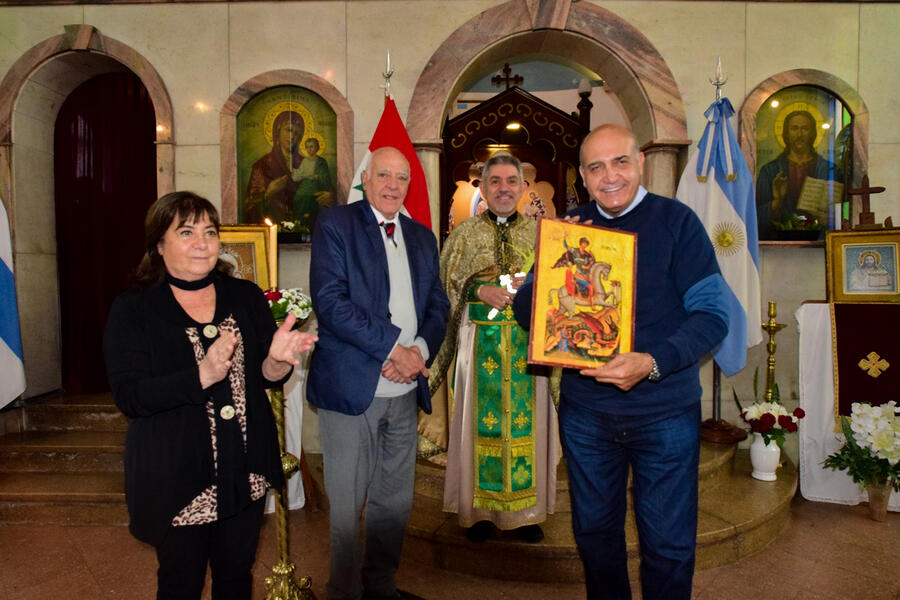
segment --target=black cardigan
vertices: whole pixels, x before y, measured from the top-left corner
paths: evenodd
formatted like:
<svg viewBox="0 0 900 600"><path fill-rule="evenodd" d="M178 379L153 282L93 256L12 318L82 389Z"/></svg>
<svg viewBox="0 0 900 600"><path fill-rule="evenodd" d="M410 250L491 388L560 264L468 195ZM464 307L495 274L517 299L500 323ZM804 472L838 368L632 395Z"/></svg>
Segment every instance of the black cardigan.
<svg viewBox="0 0 900 600"><path fill-rule="evenodd" d="M174 516L216 480L206 401L213 399L218 427L225 424L219 415L220 404L229 403L230 387L227 378L204 390L200 386L198 366L185 327L204 327L189 317L176 300L166 283L148 289L128 291L117 298L111 308L104 336L104 351L110 384L116 405L129 419L125 451L125 490L130 519L130 531L136 538L158 546ZM245 482L249 472L263 475L269 484L279 490L283 480L274 419L264 388L282 384L291 373L278 382L269 382L262 376L262 365L276 328L265 298L255 284L225 276L215 278L216 298L215 325L231 314L237 322L244 344L247 411L247 442L238 467L219 464L219 468L239 469ZM250 503L249 493L237 500L239 509Z"/></svg>

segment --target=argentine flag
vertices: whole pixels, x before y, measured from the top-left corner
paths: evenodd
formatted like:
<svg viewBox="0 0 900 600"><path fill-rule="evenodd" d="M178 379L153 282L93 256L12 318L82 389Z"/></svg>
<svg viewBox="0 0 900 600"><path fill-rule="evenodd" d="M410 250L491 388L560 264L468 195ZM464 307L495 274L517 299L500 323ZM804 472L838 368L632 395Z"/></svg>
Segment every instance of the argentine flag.
<svg viewBox="0 0 900 600"><path fill-rule="evenodd" d="M723 342L713 352L714 359L726 376L730 376L742 370L746 363L747 348L754 346L762 341L757 222L753 179L733 132L729 119L735 112L727 98L714 101L705 114L708 122L696 150L690 158L681 178L676 195L678 199L693 209L702 221L714 247L722 274L730 289L728 300L729 312L729 331Z"/></svg>
<svg viewBox="0 0 900 600"><path fill-rule="evenodd" d="M25 390L25 376L14 278L10 230L6 210L0 198L0 409L17 398Z"/></svg>

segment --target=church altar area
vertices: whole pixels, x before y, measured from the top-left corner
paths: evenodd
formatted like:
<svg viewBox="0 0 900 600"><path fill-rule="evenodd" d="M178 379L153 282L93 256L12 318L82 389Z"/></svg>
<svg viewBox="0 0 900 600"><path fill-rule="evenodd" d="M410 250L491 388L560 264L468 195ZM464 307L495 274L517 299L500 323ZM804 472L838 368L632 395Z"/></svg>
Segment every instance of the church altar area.
<svg viewBox="0 0 900 600"><path fill-rule="evenodd" d="M833 329L829 303L805 303L795 312L799 328L799 378L800 406L807 413L799 428L799 446L800 490L804 498L815 501L852 505L867 501L867 494L846 473L823 468L822 464L826 457L839 448L843 438L835 432L835 397L833 347ZM887 508L892 511L900 511L900 494L893 493Z"/></svg>

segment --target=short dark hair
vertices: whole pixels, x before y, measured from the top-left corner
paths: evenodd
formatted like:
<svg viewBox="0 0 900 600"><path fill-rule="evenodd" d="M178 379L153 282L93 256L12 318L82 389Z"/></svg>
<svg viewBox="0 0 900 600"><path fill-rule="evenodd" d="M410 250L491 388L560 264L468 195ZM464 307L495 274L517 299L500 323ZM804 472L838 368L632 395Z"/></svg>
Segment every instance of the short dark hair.
<svg viewBox="0 0 900 600"><path fill-rule="evenodd" d="M498 152L489 158L484 164L482 170L482 181L487 180L487 174L490 168L496 165L513 165L517 170L519 178L524 182L524 178L521 163L515 156L504 152Z"/></svg>
<svg viewBox="0 0 900 600"><path fill-rule="evenodd" d="M178 227L189 221L197 221L206 216L218 232L220 223L217 210L208 200L192 192L186 191L177 191L162 196L149 208L145 220L145 253L137 269L136 284L140 287L150 287L163 282L165 274L165 265L158 249L158 245L173 222L178 218ZM230 274L233 266L219 259L215 268L223 273Z"/></svg>

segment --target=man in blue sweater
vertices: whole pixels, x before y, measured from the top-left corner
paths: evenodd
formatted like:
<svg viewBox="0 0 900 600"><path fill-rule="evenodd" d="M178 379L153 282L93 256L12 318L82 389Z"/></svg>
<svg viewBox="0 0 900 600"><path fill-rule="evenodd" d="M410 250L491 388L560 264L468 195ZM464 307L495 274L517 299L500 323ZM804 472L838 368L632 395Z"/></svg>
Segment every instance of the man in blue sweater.
<svg viewBox="0 0 900 600"><path fill-rule="evenodd" d="M633 501L641 549L641 586L644 599L690 599L691 593L697 525L701 405L698 360L722 341L728 329L723 298L725 282L719 271L714 250L698 217L685 204L649 193L640 184L644 158L631 131L618 126L606 125L594 129L582 143L580 172L593 201L568 213L572 220L637 233L635 351L618 355L596 368L563 371L559 415L562 442L568 466L573 509L573 530L585 570L588 599L630 599L625 532L626 494L629 466L633 474ZM515 296L516 318L527 328L531 320L531 283L526 283Z"/></svg>

